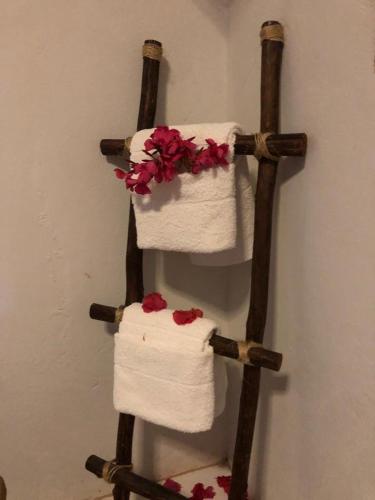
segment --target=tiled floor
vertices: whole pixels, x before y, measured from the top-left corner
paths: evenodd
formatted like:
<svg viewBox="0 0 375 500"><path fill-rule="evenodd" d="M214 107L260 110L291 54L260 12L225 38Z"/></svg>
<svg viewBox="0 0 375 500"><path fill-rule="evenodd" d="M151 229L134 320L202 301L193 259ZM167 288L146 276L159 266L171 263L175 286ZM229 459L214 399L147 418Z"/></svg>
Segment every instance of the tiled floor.
<svg viewBox="0 0 375 500"><path fill-rule="evenodd" d="M215 494L214 500L227 500L227 495L222 488L218 486L216 478L219 476L227 476L231 475L231 470L227 464L219 464L185 473L170 478L182 485L182 488L180 493L189 498L191 497L191 491L196 483L202 483L205 487L212 486L214 490ZM112 495L110 492L108 495L97 497L93 500L108 500L112 499ZM144 497L132 494L131 496L131 500L142 500ZM164 484L164 480L159 483Z"/></svg>
<svg viewBox="0 0 375 500"><path fill-rule="evenodd" d="M181 493L182 494L189 498L191 495L191 491L196 483L203 483L204 487L212 486L216 494L215 495L214 500L227 500L227 495L222 488L218 486L216 478L219 476L227 476L231 474L228 464L219 464L221 465L216 465L172 477L173 480L181 484L182 488ZM164 480L160 483L163 484Z"/></svg>

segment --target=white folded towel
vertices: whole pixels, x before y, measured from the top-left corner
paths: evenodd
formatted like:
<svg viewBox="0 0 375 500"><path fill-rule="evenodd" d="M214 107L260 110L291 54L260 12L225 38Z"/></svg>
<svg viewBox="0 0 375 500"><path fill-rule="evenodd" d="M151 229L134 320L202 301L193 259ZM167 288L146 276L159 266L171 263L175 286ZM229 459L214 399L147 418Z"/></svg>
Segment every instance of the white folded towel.
<svg viewBox="0 0 375 500"><path fill-rule="evenodd" d="M243 163L237 168L233 162L235 134L241 132L237 123L222 123L173 126L180 131L184 139L195 137L194 142L200 147L207 146L205 139L211 138L219 144L225 143L229 144L228 166L211 168L196 175L189 173L180 174L170 183L151 183L152 195L141 195L133 194L133 199L137 228L137 242L139 247L194 253L193 262L202 265L227 265L248 260L252 257L253 205L253 197L247 165ZM146 158L142 151L145 141L152 133L154 129L138 131L131 140L131 160L138 163Z"/></svg>
<svg viewBox="0 0 375 500"><path fill-rule="evenodd" d="M144 313L140 303L135 303L125 309L119 331L115 336L114 395L114 406L117 411L134 415L151 422L177 430L191 433L205 431L211 428L214 418L224 410L227 384L226 372L224 360L213 353L213 349L209 344L209 339L218 326L212 321L205 318L197 318L192 324L178 325L173 320L172 311L166 309L158 312Z"/></svg>
<svg viewBox="0 0 375 500"><path fill-rule="evenodd" d="M222 251L210 253L190 253L190 259L193 264L203 266L224 266L233 265L248 261L252 258L254 230L254 198L253 191L250 179L250 173L247 162L246 157L240 157L236 158L235 171L236 199L236 222L237 226L236 239L234 247Z"/></svg>

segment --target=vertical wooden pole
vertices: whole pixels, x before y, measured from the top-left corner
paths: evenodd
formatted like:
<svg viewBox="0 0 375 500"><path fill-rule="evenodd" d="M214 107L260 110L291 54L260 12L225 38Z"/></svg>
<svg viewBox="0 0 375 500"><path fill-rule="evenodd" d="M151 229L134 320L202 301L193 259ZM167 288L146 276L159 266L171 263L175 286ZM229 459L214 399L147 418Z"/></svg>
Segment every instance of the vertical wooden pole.
<svg viewBox="0 0 375 500"><path fill-rule="evenodd" d="M272 218L274 191L277 171L277 162L266 159L260 159L259 164L255 206L254 242L252 268L250 306L246 329L246 339L262 343L266 323L268 299L268 291L272 226ZM232 472L232 483L229 495L229 500L243 500L246 495L251 452L254 434L260 382L260 368L245 365L243 375L238 425ZM279 120L279 98L280 76L283 42L266 39L262 43L261 96L261 132L278 132ZM262 27L280 24L275 21L267 21Z"/></svg>
<svg viewBox="0 0 375 500"><path fill-rule="evenodd" d="M155 118L157 99L160 58L158 56L158 47L161 56L161 43L154 40L146 40L144 48L149 50L144 50L141 95L137 126L137 130L140 130L153 127ZM144 292L143 283L143 251L137 247L137 235L133 205L130 201L128 233L126 260L126 292L125 307L134 302L142 301ZM133 435L135 419L133 415L120 413L118 427L116 453L116 464L132 464L132 451ZM113 491L113 496L114 500L129 500L130 492L117 484Z"/></svg>

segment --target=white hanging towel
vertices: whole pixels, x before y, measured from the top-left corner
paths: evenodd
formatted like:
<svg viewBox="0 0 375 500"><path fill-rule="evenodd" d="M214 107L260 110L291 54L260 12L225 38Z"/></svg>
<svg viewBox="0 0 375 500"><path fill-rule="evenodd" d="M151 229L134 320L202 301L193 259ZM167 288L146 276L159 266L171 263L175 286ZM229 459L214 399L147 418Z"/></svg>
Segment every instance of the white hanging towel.
<svg viewBox="0 0 375 500"><path fill-rule="evenodd" d="M219 144L225 143L229 144L228 166L210 168L197 175L186 173L179 174L173 181L159 184L153 181L150 185L152 193L148 195L132 194L137 228L137 241L139 248L186 252L191 253L193 263L201 265L230 265L252 259L254 200L247 163L243 161L236 166L234 162L234 150L235 134L242 132L238 124L232 122L221 123L172 126L180 131L184 139L195 137L194 142L200 147L206 147L206 138L211 138ZM139 162L147 158L143 152L145 140L149 138L154 129L149 129L136 132L131 143L131 161Z"/></svg>
<svg viewBox="0 0 375 500"><path fill-rule="evenodd" d="M166 309L161 311L148 313L143 312L141 304L135 303L125 309L119 330L115 337L114 388L114 406L117 411L131 414L156 424L189 433L207 431L212 427L214 417L219 415L224 410L227 385L227 379L225 363L221 357L214 355L213 348L208 344L212 334L218 330L214 321L204 318L197 318L192 324L178 325L174 322L171 310Z"/></svg>

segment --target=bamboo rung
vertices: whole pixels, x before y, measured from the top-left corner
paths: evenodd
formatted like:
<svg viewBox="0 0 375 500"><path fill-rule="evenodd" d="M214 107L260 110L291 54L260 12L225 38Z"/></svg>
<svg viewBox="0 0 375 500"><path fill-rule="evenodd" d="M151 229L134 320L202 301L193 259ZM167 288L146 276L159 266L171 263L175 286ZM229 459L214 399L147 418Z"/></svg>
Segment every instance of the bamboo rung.
<svg viewBox="0 0 375 500"><path fill-rule="evenodd" d="M247 359L241 361L257 367L261 367L276 371L280 370L282 362L283 354L266 349L262 346L256 346L249 344L247 355ZM222 356L238 360L239 362L239 343L235 340L214 334L210 340L210 344L213 348L215 353ZM119 308L93 303L90 308L90 318L107 322L117 323L121 321L123 308Z"/></svg>
<svg viewBox="0 0 375 500"><path fill-rule="evenodd" d="M187 500L187 497L172 491L156 483L134 473L124 468L118 470L113 474L111 482L123 486L127 490L135 493L149 499L160 500ZM103 477L103 470L104 466L107 466L110 474L112 468L116 467L116 464L112 464L97 456L91 455L87 460L85 465L86 469L94 474L98 477Z"/></svg>
<svg viewBox="0 0 375 500"><path fill-rule="evenodd" d="M305 156L307 145L307 137L305 133L296 133L292 134L274 134L268 137L266 141L270 153L277 156ZM100 145L101 153L106 156L118 156L127 151L125 139L102 139ZM237 135L234 147L235 154L240 155L253 155L255 151L255 134L249 135Z"/></svg>

